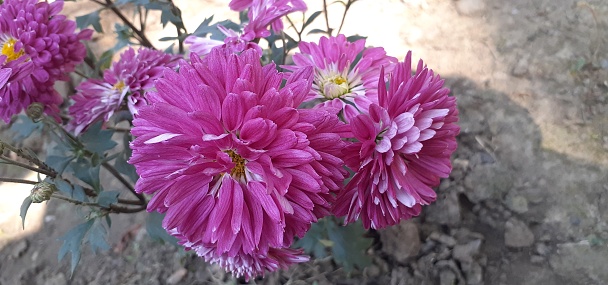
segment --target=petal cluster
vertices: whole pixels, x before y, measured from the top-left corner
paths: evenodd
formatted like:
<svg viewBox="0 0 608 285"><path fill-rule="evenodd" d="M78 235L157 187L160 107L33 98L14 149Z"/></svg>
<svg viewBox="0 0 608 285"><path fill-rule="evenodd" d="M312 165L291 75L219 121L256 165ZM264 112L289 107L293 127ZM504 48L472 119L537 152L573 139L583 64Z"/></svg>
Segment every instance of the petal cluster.
<svg viewBox="0 0 608 285"><path fill-rule="evenodd" d="M339 35L335 37L322 37L318 43L301 42L299 46L300 52L293 56L294 65L284 67L292 72L312 65L315 69L315 76L313 86L306 99L321 106L329 106L343 110L345 119L349 122L354 117L361 113L367 113L370 104L377 103L377 93L380 71L383 66L387 72L391 71L398 59L386 55L385 51L382 47L372 48L365 48L365 39L360 39L350 43L344 35Z"/></svg>
<svg viewBox="0 0 608 285"><path fill-rule="evenodd" d="M217 263L238 276L253 277L261 273L306 260L299 252L288 249L295 236L302 237L312 222L330 213L331 205L347 173L342 167L341 150L347 145L341 138L348 131L335 115L335 110L297 110L309 91L312 77L311 67L294 73L282 84L284 75L278 72L273 64L261 66L259 53L252 49L236 54L225 48L215 48L203 59L193 54L190 63L182 61L178 72L167 70L165 76L156 82L156 91L148 94L147 99L151 104L141 108L133 123L132 133L136 138L132 143L133 155L129 163L134 164L140 177L136 186L136 191L154 195L147 209L166 213L162 226L206 259Z"/></svg>
<svg viewBox="0 0 608 285"><path fill-rule="evenodd" d="M389 76L388 89L381 74L378 86L378 103L371 104L368 113L356 116L351 122L352 132L357 141L345 149L345 160L348 166L357 172L338 196L333 212L339 216L346 216L345 222L352 222L360 218L365 228L373 228L377 229L396 224L401 220L420 214L421 206L431 203L437 196L431 187L439 185L439 179L447 177L451 171L450 156L457 147L455 136L459 133L459 128L456 124L458 117L455 97L448 96L449 90L443 86L443 80L419 61L415 74L411 73L411 53L408 53L405 62L399 63Z"/></svg>
<svg viewBox="0 0 608 285"><path fill-rule="evenodd" d="M120 55L120 60L114 63L110 68L105 70L103 80L95 79L90 79L82 83L76 88L78 92L72 97L74 103L69 109L70 114L73 118L69 126L77 135L97 119L108 121L113 114L123 106L128 108L131 114L135 115L140 107L147 104L145 98L145 92L153 88L155 81L163 75L165 68L176 68L178 57L147 48L141 48L136 52L132 47Z"/></svg>
<svg viewBox="0 0 608 285"><path fill-rule="evenodd" d="M6 80L0 89L0 115L5 121L9 121L12 115L16 114L33 102L39 102L45 105L45 111L52 115L57 115L59 105L63 100L53 87L54 82L58 80L67 80L67 73L73 71L75 66L83 60L86 54L85 46L79 41L90 39L93 30L84 30L76 34L76 23L59 14L63 7L63 1L56 1L52 3L42 2L35 0L6 0L0 7L0 43L1 47L0 64L2 73Z"/></svg>

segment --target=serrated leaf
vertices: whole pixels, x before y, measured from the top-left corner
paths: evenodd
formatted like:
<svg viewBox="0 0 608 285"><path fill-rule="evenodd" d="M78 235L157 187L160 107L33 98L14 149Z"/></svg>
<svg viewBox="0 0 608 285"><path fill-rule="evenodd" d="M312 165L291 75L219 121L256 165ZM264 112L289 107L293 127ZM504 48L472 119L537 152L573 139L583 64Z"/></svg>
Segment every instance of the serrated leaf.
<svg viewBox="0 0 608 285"><path fill-rule="evenodd" d="M45 163L55 170L58 174L59 175L61 175L69 164L74 158L73 156L65 156L49 155L45 161Z"/></svg>
<svg viewBox="0 0 608 285"><path fill-rule="evenodd" d="M71 198L73 197L73 187L69 183L64 180L60 178L54 178L56 179L52 179L51 181L56 187L59 192Z"/></svg>
<svg viewBox="0 0 608 285"><path fill-rule="evenodd" d="M100 21L99 10L93 12L86 15L76 17L76 23L78 28L82 30L88 27L89 26L93 26L96 32L103 33L103 30Z"/></svg>
<svg viewBox="0 0 608 285"><path fill-rule="evenodd" d="M343 267L347 272L351 271L356 267L361 269L370 264L372 259L366 254L367 249L371 246L371 239L363 237L365 231L360 223L354 223L344 226L338 226L333 220L327 222L327 228L328 236L334 244L331 248L334 261Z"/></svg>
<svg viewBox="0 0 608 285"><path fill-rule="evenodd" d="M22 114L17 117L17 120L9 128L16 133L13 139L17 141L20 141L30 136L33 132L38 130L42 130L43 126L42 122L33 122L30 118Z"/></svg>
<svg viewBox="0 0 608 285"><path fill-rule="evenodd" d="M112 140L112 136L115 131L109 130L101 130L102 122L100 121L90 126L84 134L82 134L80 138L86 149L96 153L103 157L104 152L113 148L118 144Z"/></svg>
<svg viewBox="0 0 608 285"><path fill-rule="evenodd" d="M312 224L310 229L302 239L297 240L294 244L295 247L300 247L304 249L306 253L311 255L317 258L323 258L327 256L326 246L320 241L326 240L327 236L324 223L326 223L324 219Z"/></svg>
<svg viewBox="0 0 608 285"><path fill-rule="evenodd" d="M71 258L70 275L72 275L80 259L81 253L81 245L86 234L93 224L95 220L90 220L86 222L76 226L63 236L64 237L59 238L59 241L64 241L58 253L58 260L61 261L69 251Z"/></svg>
<svg viewBox="0 0 608 285"><path fill-rule="evenodd" d="M30 196L29 196L25 198L21 206L20 211L20 216L22 220L22 228L24 229L25 218L28 210L31 204L32 204L32 200Z"/></svg>
<svg viewBox="0 0 608 285"><path fill-rule="evenodd" d="M94 188L97 192L101 191L101 184L99 176L100 169L100 165L93 166L91 162L84 158L79 158L75 161L72 161L69 166L75 176L82 181Z"/></svg>
<svg viewBox="0 0 608 285"><path fill-rule="evenodd" d="M96 219L94 223L90 229L87 238L87 240L92 250L95 254L99 250L104 251L110 248L107 242L107 238L108 232L99 219Z"/></svg>
<svg viewBox="0 0 608 285"><path fill-rule="evenodd" d="M127 147L116 159L114 165L117 171L127 176L132 182L136 182L137 181L139 177L136 171L135 167L127 162L128 156L129 158L131 154L131 150Z"/></svg>
<svg viewBox="0 0 608 285"><path fill-rule="evenodd" d="M177 239L169 234L167 232L162 226L162 221L165 215L157 212L150 212L146 219L146 230L149 236L153 239L159 241L163 241L173 245L177 246Z"/></svg>
<svg viewBox="0 0 608 285"><path fill-rule="evenodd" d="M104 191L100 192L97 198L97 204L98 204L103 207L107 208L112 204L113 204L117 203L118 199L118 197L120 193L116 191Z"/></svg>

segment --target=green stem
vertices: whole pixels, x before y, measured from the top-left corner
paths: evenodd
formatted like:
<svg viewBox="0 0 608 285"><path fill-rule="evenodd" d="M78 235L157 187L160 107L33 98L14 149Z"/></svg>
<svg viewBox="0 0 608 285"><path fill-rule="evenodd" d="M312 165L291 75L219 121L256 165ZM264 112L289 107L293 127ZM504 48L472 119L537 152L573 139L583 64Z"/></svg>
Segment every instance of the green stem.
<svg viewBox="0 0 608 285"><path fill-rule="evenodd" d="M11 178L6 178L0 177L0 182L18 183L24 184L28 184L35 185L39 183L37 182L28 180Z"/></svg>
<svg viewBox="0 0 608 285"><path fill-rule="evenodd" d="M52 177L56 177L56 173L43 169L34 167L27 164L22 163L9 158L8 157L0 156L0 159L4 160L13 165L27 169L36 172Z"/></svg>

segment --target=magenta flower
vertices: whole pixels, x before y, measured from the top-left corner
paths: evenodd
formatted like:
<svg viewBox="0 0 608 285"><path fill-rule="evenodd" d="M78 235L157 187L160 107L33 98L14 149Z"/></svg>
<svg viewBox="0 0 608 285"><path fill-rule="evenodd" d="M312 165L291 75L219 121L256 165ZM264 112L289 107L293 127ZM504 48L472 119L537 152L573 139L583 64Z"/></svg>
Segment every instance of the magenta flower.
<svg viewBox="0 0 608 285"><path fill-rule="evenodd" d="M73 71L75 66L81 62L86 54L86 50L81 40L90 39L93 30L85 30L75 34L76 23L59 14L63 7L63 1L56 1L52 3L42 2L35 0L6 0L0 7L0 44L2 45L0 59L2 69L5 75L10 73L0 90L0 114L6 122L10 121L11 116L20 112L30 104L34 102L39 102L45 105L45 112L56 116L58 111L58 105L64 101L59 94L54 90L53 85L56 80L68 80L67 73Z"/></svg>
<svg viewBox="0 0 608 285"><path fill-rule="evenodd" d="M270 32L266 29L270 25L275 33L277 33L283 30L283 24L281 18L290 13L297 11L305 11L307 7L304 1L300 0L232 0L229 5L232 10L238 11L242 11L249 8L248 14L249 20L249 24L245 26L244 33L247 37L258 38L270 36Z"/></svg>
<svg viewBox="0 0 608 285"><path fill-rule="evenodd" d="M136 54L134 48L130 48L120 55L120 60L114 63L111 68L104 70L104 80L90 79L84 82L76 88L78 93L73 96L74 103L69 109L70 114L73 118L68 127L78 134L96 120L101 118L107 122L113 114L123 106L127 107L131 113L135 115L140 107L147 104L144 96L145 92L153 88L155 81L162 76L165 67L176 68L178 57L147 48L140 48Z"/></svg>
<svg viewBox="0 0 608 285"><path fill-rule="evenodd" d="M308 66L315 66L315 76L313 86L306 99L322 106L328 106L343 110L344 117L347 122L362 112L367 113L369 105L377 102L378 77L383 66L388 73L392 70L394 64L398 59L387 56L383 48L365 48L365 39L361 39L354 42L348 42L344 34L329 38L325 37L320 38L319 44L302 42L298 45L301 51L293 56L294 65L284 66L288 70L295 71Z"/></svg>
<svg viewBox="0 0 608 285"><path fill-rule="evenodd" d="M362 114L355 117L350 124L354 136L358 141L345 149L347 165L357 172L338 196L333 212L338 216L346 216L345 222L349 223L361 218L364 227L377 229L396 224L402 219L407 219L419 214L422 206L430 203L436 199L436 194L431 187L438 185L441 177L446 178L451 171L450 156L457 146L455 137L459 132L456 98L448 96L449 90L443 87L443 81L419 61L415 75L411 75L411 53L408 53L404 63L399 63L390 77L387 91L382 71L378 88L379 102L370 105L368 114Z"/></svg>
<svg viewBox="0 0 608 285"><path fill-rule="evenodd" d="M142 108L133 122L132 134L137 138L132 142L133 155L129 163L134 164L140 177L136 186L136 191L154 195L147 209L167 213L162 226L189 245L195 245L206 259L217 263L236 274L252 274L276 268L266 264L287 264L304 260L292 252L281 250L292 245L294 236L302 237L313 222L329 213L331 204L346 174L342 167L341 150L347 144L341 140L347 128L332 112L323 109L307 110L296 109L308 93L312 77L312 69L303 69L289 77L281 89L283 75L277 72L273 64L261 66L259 52L249 49L237 55L227 48L214 48L203 60L195 55L190 57L191 63L181 62L179 73L167 71L165 77L156 82L156 93L149 93L147 98L152 104Z"/></svg>
<svg viewBox="0 0 608 285"><path fill-rule="evenodd" d="M192 35L185 39L184 43L190 44L190 52L194 52L199 56L206 56L214 47L221 47L229 49L235 53L239 53L247 49L255 49L262 55L262 48L253 41L252 43L253 37L246 37L230 29L228 29L218 24L217 26L220 31L226 36L223 42L221 41L199 37Z"/></svg>

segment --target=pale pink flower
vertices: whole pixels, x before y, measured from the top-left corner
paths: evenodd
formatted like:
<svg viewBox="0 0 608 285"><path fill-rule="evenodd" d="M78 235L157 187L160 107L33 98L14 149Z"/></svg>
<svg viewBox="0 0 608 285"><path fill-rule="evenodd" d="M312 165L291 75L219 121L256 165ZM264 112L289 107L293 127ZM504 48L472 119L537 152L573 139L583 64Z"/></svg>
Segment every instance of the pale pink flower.
<svg viewBox="0 0 608 285"><path fill-rule="evenodd" d="M315 67L315 76L312 88L305 101L321 106L331 107L343 110L344 119L348 122L354 117L361 113L366 113L370 104L378 102L377 93L380 71L383 66L387 73L391 71L398 59L388 56L382 47L365 49L365 39L360 39L350 43L343 34L335 37L322 37L318 44L314 43L301 42L299 46L300 52L293 56L294 65L283 66L288 70L295 71L310 66Z"/></svg>
<svg viewBox="0 0 608 285"><path fill-rule="evenodd" d="M136 52L132 47L120 55L120 60L113 63L111 67L104 71L104 80L90 79L77 86L77 93L72 97L74 103L69 109L70 114L73 118L68 126L77 135L96 120L101 119L106 123L113 114L124 106L135 116L140 107L147 104L144 94L153 87L156 80L161 77L166 67L176 68L178 57L147 48L141 48Z"/></svg>
<svg viewBox="0 0 608 285"><path fill-rule="evenodd" d="M332 112L323 109L307 110L296 109L309 91L312 69L303 69L289 77L282 88L283 75L277 71L273 64L261 66L259 53L249 48L238 55L226 48L215 48L205 57L190 56L191 63L181 62L179 72L167 71L164 78L156 81L156 91L146 95L151 105L143 107L134 121L131 163L135 166L140 178L136 185L136 191L154 195L147 209L166 213L162 227L183 240L185 244L199 245L213 252L203 254L209 260L220 263L224 260L242 260L222 266L239 274L254 274L276 268L266 264L258 268L248 268L253 264L263 264L267 261L273 264L289 264L302 259L291 252L275 252L291 245L295 236L302 237L309 228L311 223L328 214L335 195L347 173L342 167L341 150L347 144L341 140L346 127Z"/></svg>
<svg viewBox="0 0 608 285"><path fill-rule="evenodd" d="M450 91L443 86L444 81L419 61L415 74L411 74L411 53L408 53L404 63L399 63L393 72L389 75L388 91L381 72L378 88L379 102L370 105L368 114L362 114L354 117L350 125L357 142L346 148L346 163L356 173L338 197L333 212L338 216L346 216L345 222L349 223L361 218L365 228L377 229L396 224L401 220L410 218L419 214L422 206L430 203L436 199L436 194L431 187L439 185L440 178L448 177L451 170L450 156L457 147L455 136L459 133L456 99L448 95Z"/></svg>

